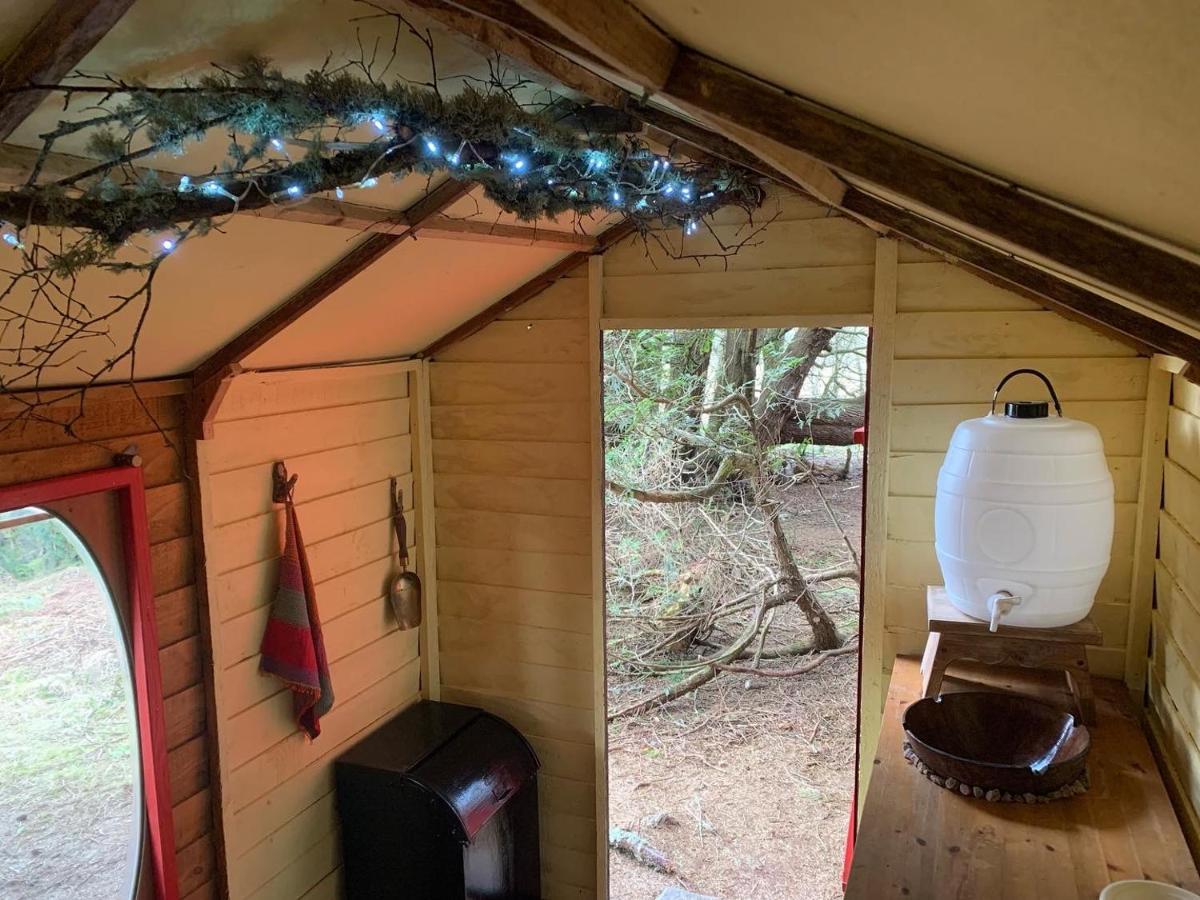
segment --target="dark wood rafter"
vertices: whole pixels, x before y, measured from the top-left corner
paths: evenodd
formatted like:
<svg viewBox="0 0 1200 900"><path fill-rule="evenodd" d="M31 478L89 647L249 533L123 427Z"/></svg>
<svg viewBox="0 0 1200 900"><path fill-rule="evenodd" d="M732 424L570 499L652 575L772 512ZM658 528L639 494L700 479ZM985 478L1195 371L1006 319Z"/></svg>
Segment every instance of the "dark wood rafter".
<svg viewBox="0 0 1200 900"><path fill-rule="evenodd" d="M661 46L661 33L625 0L599 0L585 5L556 0L516 0L523 16L536 15L541 23L540 40L545 41L545 27L560 33L559 50L575 47L637 83L651 85L661 81L660 96L722 127L742 144L744 135L757 136L810 157L844 175L859 178L924 207L956 231L976 232L1023 249L1114 292L1143 301L1190 324L1200 321L1200 266L1174 253L1134 238L875 127L788 92L680 45L667 78L642 67L647 46ZM454 0L458 6L471 6L475 0ZM615 34L616 23L626 23L625 32ZM818 186L806 185L818 196L824 196Z"/></svg>
<svg viewBox="0 0 1200 900"><path fill-rule="evenodd" d="M211 379L219 378L232 366L241 364L248 356L375 262L399 243L419 232L422 221L437 215L469 193L473 185L469 182L450 180L431 191L404 212L409 228L401 234L373 234L298 291L273 311L223 346L197 367L191 377L196 390L202 390Z"/></svg>
<svg viewBox="0 0 1200 900"><path fill-rule="evenodd" d="M120 19L132 4L134 0L57 0L0 66L0 140L6 139L44 100L46 92L30 91L3 93L3 89L21 87L33 84L53 84L67 76Z"/></svg>
<svg viewBox="0 0 1200 900"><path fill-rule="evenodd" d="M422 358L432 358L440 351L476 333L500 317L536 296L586 261L593 253L601 253L635 232L633 222L625 221L606 230L599 237L593 250L572 253L546 271L539 274L421 350L416 355Z"/></svg>
<svg viewBox="0 0 1200 900"><path fill-rule="evenodd" d="M540 41L550 42L561 38L508 0L472 0L467 4L440 0L381 0L379 5L384 8L400 9L415 8L445 27L463 37L485 56L498 53L515 63L527 73L538 76L548 75L563 86L586 96L598 103L619 109L625 106L630 96L625 90L570 59ZM576 56L589 58L581 48L574 48Z"/></svg>
<svg viewBox="0 0 1200 900"><path fill-rule="evenodd" d="M1018 187L960 165L918 145L784 91L692 51L682 51L663 94L799 150L849 176L857 177L934 211L936 215L1024 249L1097 283L1133 298L1140 298L1187 321L1195 322L1200 305L1200 266L1165 250L1127 236L1028 193Z"/></svg>
<svg viewBox="0 0 1200 900"><path fill-rule="evenodd" d="M549 13L553 7L559 17L575 13L576 4L554 2L500 3L493 0L404 0L477 45L484 44L602 103L613 105L613 90L622 93L616 105L650 125L703 151L746 166L791 189L800 190L847 213L854 218L960 260L974 272L1117 335L1140 349L1167 352L1200 365L1200 345L1189 334L1061 277L991 247L951 227L889 205L868 207L885 221L870 218L866 201L874 198L841 182L829 168L794 165L809 157L793 149L800 136L767 127L766 119L784 119L792 101L834 121L852 123L871 135L881 153L893 144L904 145L904 154L922 154L937 165L922 165L919 176L942 186L938 166L959 172L966 181L986 183L988 192L1048 213L1059 230L1080 226L1084 233L1099 233L1112 257L1098 261L1120 267L1123 261L1146 253L1139 265L1151 285L1168 298L1172 311L1187 322L1200 321L1200 305L1179 302L1169 289L1158 290L1188 275L1191 294L1200 291L1200 267L951 163L909 143L791 95L734 70L728 70L743 91L727 113L737 112L736 103L760 104L746 126L709 115L701 125L646 103L580 63L612 69L621 41L595 42L575 31L551 42L546 27L562 24ZM1084 251L1087 238L1079 236L1042 243L1035 224L1022 224L1038 254L1049 258L1057 244L1072 241ZM958 198L953 206L971 226L971 200ZM531 13L544 14L535 33L520 30ZM699 55L681 47L675 69ZM770 100L765 102L742 83L753 82ZM1162 278L1152 272L1156 258L1167 270ZM795 156L781 160L778 148L792 148ZM724 121L726 134L710 130L717 119ZM588 87L598 79L604 87L594 94ZM836 156L836 141L825 147L828 156ZM821 182L814 187L809 177L816 170ZM559 51L546 63L549 44ZM625 0L599 0L599 8ZM677 79L674 70L663 95ZM1020 216L1021 211L1007 206L1011 215ZM632 77L617 66L617 74Z"/></svg>
<svg viewBox="0 0 1200 900"><path fill-rule="evenodd" d="M652 93L660 92L670 79L682 48L676 41L660 29L632 4L623 0L581 3L576 0L516 0L515 5L558 35L558 40L547 38L544 31L534 36L561 47L575 47ZM563 38L571 43L564 46Z"/></svg>
<svg viewBox="0 0 1200 900"><path fill-rule="evenodd" d="M807 192L808 188L790 175L770 165L738 143L699 126L683 117L646 103L618 85L540 42L555 37L540 22L504 0L383 0L382 6L414 7L457 34L484 56L498 52L534 77L549 76L561 85L598 103L626 113L645 125L644 134L648 139L667 145L675 143L682 154L695 158L709 156L737 164L796 190ZM572 57L600 61L579 47L565 47ZM523 29L512 28L496 19L501 16Z"/></svg>
<svg viewBox="0 0 1200 900"><path fill-rule="evenodd" d="M961 263L977 276L1048 306L1061 314L1134 344L1144 353L1166 352L1189 361L1200 361L1200 340L1074 284L1058 278L1011 255L1003 253L935 223L852 188L848 191L844 201L847 210L882 227L887 232Z"/></svg>

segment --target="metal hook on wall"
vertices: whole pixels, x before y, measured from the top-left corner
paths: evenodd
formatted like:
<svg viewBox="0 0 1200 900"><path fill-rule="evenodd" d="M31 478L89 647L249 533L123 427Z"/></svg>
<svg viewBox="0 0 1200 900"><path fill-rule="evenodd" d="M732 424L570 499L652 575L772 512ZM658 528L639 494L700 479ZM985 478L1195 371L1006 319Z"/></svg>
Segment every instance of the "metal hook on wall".
<svg viewBox="0 0 1200 900"><path fill-rule="evenodd" d="M284 461L276 461L272 470L273 494L273 503L288 503L292 501L295 485L298 480L298 475L289 476Z"/></svg>

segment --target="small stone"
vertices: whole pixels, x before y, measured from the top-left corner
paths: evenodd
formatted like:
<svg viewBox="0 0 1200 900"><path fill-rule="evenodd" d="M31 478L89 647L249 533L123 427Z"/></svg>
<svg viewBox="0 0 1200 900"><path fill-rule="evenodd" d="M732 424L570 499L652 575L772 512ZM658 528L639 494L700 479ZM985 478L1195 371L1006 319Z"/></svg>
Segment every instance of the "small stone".
<svg viewBox="0 0 1200 900"><path fill-rule="evenodd" d="M977 798L981 798L985 796L985 791L980 787L976 786L972 788L973 795Z"/></svg>
<svg viewBox="0 0 1200 900"><path fill-rule="evenodd" d="M940 787L945 787L945 780L939 776L935 775L931 775L930 780L936 785Z"/></svg>
<svg viewBox="0 0 1200 900"><path fill-rule="evenodd" d="M1013 794L1009 792L1003 792L1002 798L1004 802L1011 802L1015 799Z"/></svg>
<svg viewBox="0 0 1200 900"><path fill-rule="evenodd" d="M1022 795L1024 802L1032 804L1036 802L1037 800L1036 796L1031 793L1027 792Z"/></svg>
<svg viewBox="0 0 1200 900"><path fill-rule="evenodd" d="M947 777L945 780L945 786L949 789L953 790L957 788L959 784L958 780L953 777Z"/></svg>
<svg viewBox="0 0 1200 900"><path fill-rule="evenodd" d="M986 792L985 797L989 802L996 802L1000 800L1002 795L1000 791L996 789L993 789Z"/></svg>
<svg viewBox="0 0 1200 900"><path fill-rule="evenodd" d="M691 892L675 886L666 888L658 895L657 900L716 900L716 898Z"/></svg>
<svg viewBox="0 0 1200 900"><path fill-rule="evenodd" d="M960 784L958 788L959 792L966 797L971 795L971 790L970 786L964 784Z"/></svg>

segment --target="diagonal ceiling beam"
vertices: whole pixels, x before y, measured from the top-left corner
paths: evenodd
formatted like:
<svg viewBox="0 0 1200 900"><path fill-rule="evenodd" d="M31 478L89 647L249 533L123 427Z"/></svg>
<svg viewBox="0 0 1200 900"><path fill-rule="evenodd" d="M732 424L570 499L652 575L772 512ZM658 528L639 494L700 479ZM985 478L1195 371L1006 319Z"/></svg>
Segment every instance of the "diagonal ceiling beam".
<svg viewBox="0 0 1200 900"><path fill-rule="evenodd" d="M884 230L962 264L976 275L1051 308L1065 316L1135 344L1144 353L1165 352L1189 361L1200 361L1200 340L1099 296L1073 283L1065 281L1023 261L972 240L926 219L851 188L844 199L846 209L866 220L877 224Z"/></svg>
<svg viewBox="0 0 1200 900"><path fill-rule="evenodd" d="M941 156L921 146L779 88L683 46L664 35L626 0L515 0L523 15L535 15L546 26L560 33L559 50L575 47L711 124L721 124L760 137L810 157L848 177L856 178L920 205L954 230L969 229L1059 266L1065 275L1076 277L1176 318L1184 326L1195 330L1200 321L1200 265L1167 250L1126 235L1011 184ZM650 53L673 60L665 77L661 66L646 63ZM662 49L664 39L674 44L674 53Z"/></svg>
<svg viewBox="0 0 1200 900"><path fill-rule="evenodd" d="M367 268L401 242L419 232L423 221L437 215L467 194L473 186L471 182L450 180L431 191L404 212L409 229L400 234L373 234L286 300L282 304L223 346L197 367L192 374L193 385L200 389L207 382L242 364L246 358Z"/></svg>
<svg viewBox="0 0 1200 900"><path fill-rule="evenodd" d="M32 84L52 84L67 76L122 17L135 0L57 0L0 67L0 140L7 138L40 104L46 96L45 91L20 91L9 93L3 91Z"/></svg>

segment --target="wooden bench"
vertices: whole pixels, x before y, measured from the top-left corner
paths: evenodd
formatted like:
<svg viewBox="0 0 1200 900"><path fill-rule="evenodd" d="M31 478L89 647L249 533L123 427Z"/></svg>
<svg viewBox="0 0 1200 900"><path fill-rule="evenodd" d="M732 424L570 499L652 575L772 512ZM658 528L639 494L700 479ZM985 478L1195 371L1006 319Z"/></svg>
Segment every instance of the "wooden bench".
<svg viewBox="0 0 1200 900"><path fill-rule="evenodd" d="M1143 731L1121 682L1095 678L1097 719L1089 761L1090 789L1079 797L1042 804L1009 804L970 799L931 784L903 759L902 710L922 695L918 659L899 656L895 661L870 783L862 813L846 896L850 900L883 900L903 897L912 900L1070 900L1095 900L1103 886L1117 880L1145 878L1175 884L1200 893L1200 880ZM1056 703L1071 702L1061 678L1036 670L962 665L945 678L943 692L968 689L1013 690Z"/></svg>
<svg viewBox="0 0 1200 900"><path fill-rule="evenodd" d="M1102 644L1102 633L1089 615L1075 624L1054 628L1028 628L1000 625L996 632L990 632L988 623L969 617L953 606L943 586L928 586L927 591L927 612L929 636L921 666L923 677L923 697L938 694L948 666L959 660L970 660L995 665L1051 669L1063 672L1074 700L1070 707L1084 723L1091 725L1097 721L1086 648Z"/></svg>

